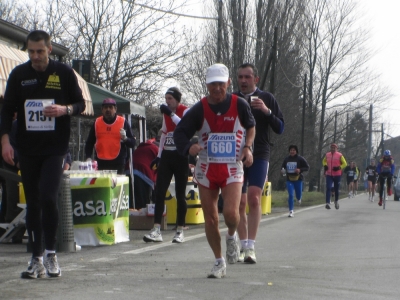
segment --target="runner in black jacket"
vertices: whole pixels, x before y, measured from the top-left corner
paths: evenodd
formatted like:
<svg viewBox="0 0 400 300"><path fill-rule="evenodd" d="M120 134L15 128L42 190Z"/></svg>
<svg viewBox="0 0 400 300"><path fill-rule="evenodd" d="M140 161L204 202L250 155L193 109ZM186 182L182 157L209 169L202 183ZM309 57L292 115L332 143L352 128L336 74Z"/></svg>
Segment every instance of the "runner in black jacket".
<svg viewBox="0 0 400 300"><path fill-rule="evenodd" d="M70 134L70 116L79 114L85 110L85 103L75 74L70 67L59 62L48 59L52 49L50 37L45 31L35 30L28 34L26 44L30 60L14 69L9 76L5 93L4 104L1 114L2 125L1 130L2 156L7 163L14 165L14 152L9 140L13 116L16 111L18 115L18 124L16 144L27 205L26 225L30 243L32 247L32 258L28 269L20 275L24 278L40 278L46 275L53 277L61 276L61 271L59 267L55 253L56 247L56 236L58 224L58 210L57 205L58 191L63 171L62 167L64 155L67 153ZM44 237L45 250L43 263L42 233Z"/></svg>
<svg viewBox="0 0 400 300"><path fill-rule="evenodd" d="M286 174L286 178L287 180L286 185L289 196L288 199L289 213L288 217L294 217L294 197L293 192L295 191L296 195L299 205L301 204L303 185L303 172L309 171L309 166L306 160L302 156L298 155L298 149L296 145L290 145L288 150L290 155L284 159L281 168L282 168L282 172Z"/></svg>

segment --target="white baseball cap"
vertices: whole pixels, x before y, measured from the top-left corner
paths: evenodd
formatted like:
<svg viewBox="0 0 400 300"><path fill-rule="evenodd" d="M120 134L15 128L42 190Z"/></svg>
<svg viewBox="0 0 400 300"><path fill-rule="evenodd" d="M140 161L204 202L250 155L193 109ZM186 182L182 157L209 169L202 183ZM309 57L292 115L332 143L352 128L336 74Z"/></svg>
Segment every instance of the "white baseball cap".
<svg viewBox="0 0 400 300"><path fill-rule="evenodd" d="M214 82L227 82L229 79L229 71L227 67L223 64L214 64L207 69L206 74L206 84L208 84Z"/></svg>

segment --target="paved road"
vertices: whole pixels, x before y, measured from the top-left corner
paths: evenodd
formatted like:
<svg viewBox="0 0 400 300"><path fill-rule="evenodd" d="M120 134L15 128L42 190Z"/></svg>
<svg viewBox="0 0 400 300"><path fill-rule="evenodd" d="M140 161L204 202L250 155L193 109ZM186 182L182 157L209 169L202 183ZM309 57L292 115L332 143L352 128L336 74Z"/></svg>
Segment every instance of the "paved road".
<svg viewBox="0 0 400 300"><path fill-rule="evenodd" d="M185 232L186 242L182 244L172 244L173 230L163 231L164 243L146 244L140 239L146 231L131 231L131 242L99 247L83 247L81 251L74 253L59 253L59 259L63 272L61 279L22 280L18 276L26 266L29 259L25 245L0 244L0 299L172 299L210 299L214 300L227 299L400 299L399 279L400 275L400 202L388 201L386 210L368 201L366 194L350 199L340 200L340 210L327 210L322 206L295 210L295 218L288 218L286 213L275 213L262 218L256 245L258 263L253 265L239 263L227 266L227 277L222 279L207 279L206 275L213 265L213 256L205 238L203 225L192 226ZM221 230L225 236L224 226L221 221Z"/></svg>

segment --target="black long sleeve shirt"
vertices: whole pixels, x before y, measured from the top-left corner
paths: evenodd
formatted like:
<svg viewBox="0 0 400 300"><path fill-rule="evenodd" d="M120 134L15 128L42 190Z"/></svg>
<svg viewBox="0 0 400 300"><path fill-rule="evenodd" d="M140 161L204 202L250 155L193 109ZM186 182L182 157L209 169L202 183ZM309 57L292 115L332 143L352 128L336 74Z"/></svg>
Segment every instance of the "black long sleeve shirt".
<svg viewBox="0 0 400 300"><path fill-rule="evenodd" d="M79 114L85 110L85 102L75 74L70 67L57 61L49 60L49 64L44 72L39 72L32 68L30 61L15 67L9 76L4 98L4 104L1 113L1 136L5 134L10 134L12 126L12 120L15 112L17 112L18 118L18 124L16 138L16 147L20 155L63 155L67 152L70 135L70 116L66 115L55 118L55 126L54 130L44 131L36 131L28 130L26 121L39 123L41 119L45 117L29 110L28 100L53 99L55 104L62 105L72 105L73 109L73 114Z"/></svg>
<svg viewBox="0 0 400 300"><path fill-rule="evenodd" d="M255 92L251 96L256 96L264 102L267 107L272 111L270 116L265 115L261 110L251 108L251 112L254 116L256 123L256 133L254 141L254 150L253 155L254 159L261 159L269 161L270 156L269 129L270 128L277 134L282 134L284 130L284 120L283 115L277 102L275 98L271 93L263 91L257 88ZM245 97L240 91L232 93L244 98ZM246 101L250 104L250 99Z"/></svg>

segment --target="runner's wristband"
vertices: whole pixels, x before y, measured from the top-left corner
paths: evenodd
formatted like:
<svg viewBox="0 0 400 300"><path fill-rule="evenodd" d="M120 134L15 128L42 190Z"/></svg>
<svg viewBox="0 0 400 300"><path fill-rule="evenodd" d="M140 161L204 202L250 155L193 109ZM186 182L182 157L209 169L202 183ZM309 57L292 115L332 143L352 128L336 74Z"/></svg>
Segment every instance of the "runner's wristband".
<svg viewBox="0 0 400 300"><path fill-rule="evenodd" d="M252 146L245 145L243 148L249 148L250 151L253 152Z"/></svg>

